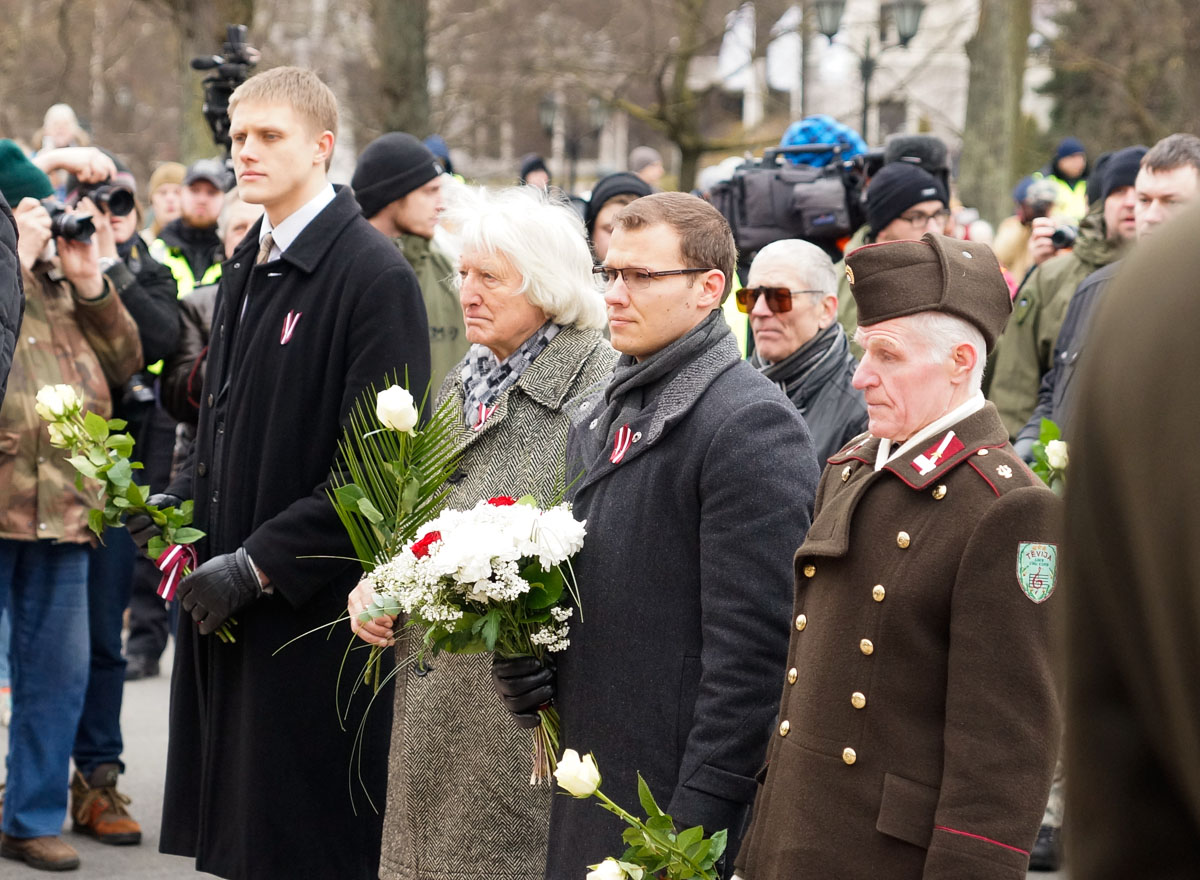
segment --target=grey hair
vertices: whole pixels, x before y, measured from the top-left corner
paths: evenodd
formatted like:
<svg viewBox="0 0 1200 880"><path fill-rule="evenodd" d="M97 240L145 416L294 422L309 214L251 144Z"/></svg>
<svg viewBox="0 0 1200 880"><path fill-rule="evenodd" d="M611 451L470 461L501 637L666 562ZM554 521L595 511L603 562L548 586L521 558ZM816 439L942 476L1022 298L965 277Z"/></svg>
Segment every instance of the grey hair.
<svg viewBox="0 0 1200 880"><path fill-rule="evenodd" d="M909 316L910 326L914 328L923 343L932 362L937 363L947 358L955 347L963 343L970 344L976 352L976 363L969 377L969 383L972 390L980 390L987 356L987 347L981 331L964 319L943 312L927 311Z"/></svg>
<svg viewBox="0 0 1200 880"><path fill-rule="evenodd" d="M225 194L221 210L218 217L217 232L219 238L223 243L227 232L230 218L234 210L243 205L251 205L241 199L236 187Z"/></svg>
<svg viewBox="0 0 1200 880"><path fill-rule="evenodd" d="M812 289L821 291L821 296L830 295L837 297L838 291L838 277L833 263L828 255L819 247L807 241L796 239L784 239L770 243L760 250L752 262L750 269L761 262L776 265L784 265L796 271Z"/></svg>
<svg viewBox="0 0 1200 880"><path fill-rule="evenodd" d="M593 263L582 220L565 201L537 188L525 186L492 190L461 185L447 192L448 204L442 218L445 227L452 230L460 253L478 251L506 258L521 277L519 293L556 323L587 329L602 329L606 323L605 308L600 284L592 272Z"/></svg>

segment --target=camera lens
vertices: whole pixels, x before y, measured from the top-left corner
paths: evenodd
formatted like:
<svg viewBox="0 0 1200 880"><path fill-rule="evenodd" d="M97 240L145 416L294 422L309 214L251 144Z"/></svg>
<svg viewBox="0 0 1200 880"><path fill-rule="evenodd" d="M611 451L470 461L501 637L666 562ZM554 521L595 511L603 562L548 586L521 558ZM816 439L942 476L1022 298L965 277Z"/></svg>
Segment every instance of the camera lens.
<svg viewBox="0 0 1200 880"><path fill-rule="evenodd" d="M1057 249L1062 249L1071 247L1077 238L1078 232L1076 228L1071 226L1063 226L1057 228L1052 234L1050 240L1053 246Z"/></svg>
<svg viewBox="0 0 1200 880"><path fill-rule="evenodd" d="M110 214L117 216L126 216L134 210L134 198L132 192L125 187L114 186L101 198L101 202Z"/></svg>

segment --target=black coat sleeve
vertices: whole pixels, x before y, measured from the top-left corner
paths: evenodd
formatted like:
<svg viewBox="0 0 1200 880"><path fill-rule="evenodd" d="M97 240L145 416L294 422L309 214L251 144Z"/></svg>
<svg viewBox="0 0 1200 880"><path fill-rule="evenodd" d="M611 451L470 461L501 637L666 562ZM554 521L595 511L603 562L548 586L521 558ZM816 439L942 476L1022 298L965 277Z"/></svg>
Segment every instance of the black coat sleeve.
<svg viewBox="0 0 1200 880"><path fill-rule="evenodd" d="M168 269L143 253L139 270L135 276L124 263L116 263L106 273L112 281L124 305L137 325L145 362L150 364L163 359L173 352L178 342L180 331L176 281Z"/></svg>
<svg viewBox="0 0 1200 880"><path fill-rule="evenodd" d="M407 369L408 384L417 397L430 380L430 355L427 318L415 277L407 265L387 270L377 277L355 304L346 347L345 381L340 411L343 426L355 401L373 385L380 389L385 377L397 373L403 379ZM344 560L311 558L315 556L354 556L350 541L329 499L330 482L328 478L256 529L243 544L258 567L270 578L293 606L302 605L348 567Z"/></svg>
<svg viewBox="0 0 1200 880"><path fill-rule="evenodd" d="M4 197L0 193L0 211L3 215L0 219L0 403L2 403L24 309L23 282L17 250L17 234L15 221L10 208Z"/></svg>

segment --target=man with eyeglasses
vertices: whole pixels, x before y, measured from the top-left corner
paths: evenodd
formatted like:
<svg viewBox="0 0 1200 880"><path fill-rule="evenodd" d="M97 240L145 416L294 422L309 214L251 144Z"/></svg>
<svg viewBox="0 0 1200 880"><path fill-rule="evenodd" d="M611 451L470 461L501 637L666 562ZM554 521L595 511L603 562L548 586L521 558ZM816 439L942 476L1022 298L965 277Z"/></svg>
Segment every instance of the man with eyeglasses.
<svg viewBox="0 0 1200 880"><path fill-rule="evenodd" d="M836 319L838 307L838 279L831 260L821 248L799 239L786 239L771 243L760 250L748 269L748 286L734 292L739 310L748 315L756 349L749 362L789 397L805 420L812 435L819 465L867 428L867 412L862 392L851 385L857 362Z"/></svg>
<svg viewBox="0 0 1200 880"><path fill-rule="evenodd" d="M896 161L886 165L871 179L867 192L866 203L868 232L864 243L881 243L908 240L918 240L927 232L942 233L949 215L947 191L942 181L922 168L905 161ZM855 355L861 357L862 351L853 341L857 324L857 306L847 287L840 291L838 321L852 341L851 348ZM836 267L840 276L845 270L845 261Z"/></svg>
<svg viewBox="0 0 1200 880"><path fill-rule="evenodd" d="M733 280L737 252L728 224L709 203L685 193L658 193L634 201L618 214L602 274L613 347L622 353L608 386L573 408L576 419L568 439L566 474L577 518L587 521L588 539L573 564L584 620L571 631L571 647L558 659L557 692L564 746L595 754L604 774L604 791L620 803L637 803L637 771L681 828L703 824L707 834L729 829L729 853L735 852L772 724L790 619L793 552L807 532L818 472L810 435L792 402L741 357L720 309ZM557 796L552 804L547 873L548 878L577 878L622 847L623 823L591 803ZM507 707L519 713L546 701L548 670L523 704L518 681L499 682Z"/></svg>
<svg viewBox="0 0 1200 880"><path fill-rule="evenodd" d="M836 454L823 473L812 527L794 558L796 580L789 657L779 670L783 693L752 820L735 863L743 880L792 880L796 878L886 878L890 880L1017 880L1024 877L1052 774L1061 726L1050 647L1061 516L1060 501L1017 458L995 408L979 392L984 360L1012 311L1010 296L995 255L986 245L928 233L922 239L861 247L847 256L847 270L860 313L859 338L866 352L853 381L866 395L870 431Z"/></svg>

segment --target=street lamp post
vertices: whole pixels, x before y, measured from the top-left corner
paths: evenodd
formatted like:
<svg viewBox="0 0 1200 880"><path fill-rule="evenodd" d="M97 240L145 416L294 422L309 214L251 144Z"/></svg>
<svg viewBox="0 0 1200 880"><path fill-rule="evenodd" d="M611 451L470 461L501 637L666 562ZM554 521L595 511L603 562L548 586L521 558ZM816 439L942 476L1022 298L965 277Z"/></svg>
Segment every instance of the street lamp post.
<svg viewBox="0 0 1200 880"><path fill-rule="evenodd" d="M582 145L585 140L599 135L607 120L609 113L608 106L598 98L592 96L587 103L587 121L579 125L572 114L564 110L563 124L564 136L563 142L568 162L568 193L574 194L578 162ZM552 136L559 114L559 102L554 95L545 95L539 104L538 111L539 122L548 136Z"/></svg>
<svg viewBox="0 0 1200 880"><path fill-rule="evenodd" d="M862 83L862 103L861 136L869 142L868 133L871 82L878 66L879 55L892 48L905 48L917 32L924 7L924 0L886 0L881 3L879 20L880 44L876 52L872 53L871 38L867 37L861 54L848 46L859 58ZM817 17L819 30L832 43L839 30L846 0L815 0L814 7ZM889 17L895 22L898 39L897 43L887 43L887 21Z"/></svg>

